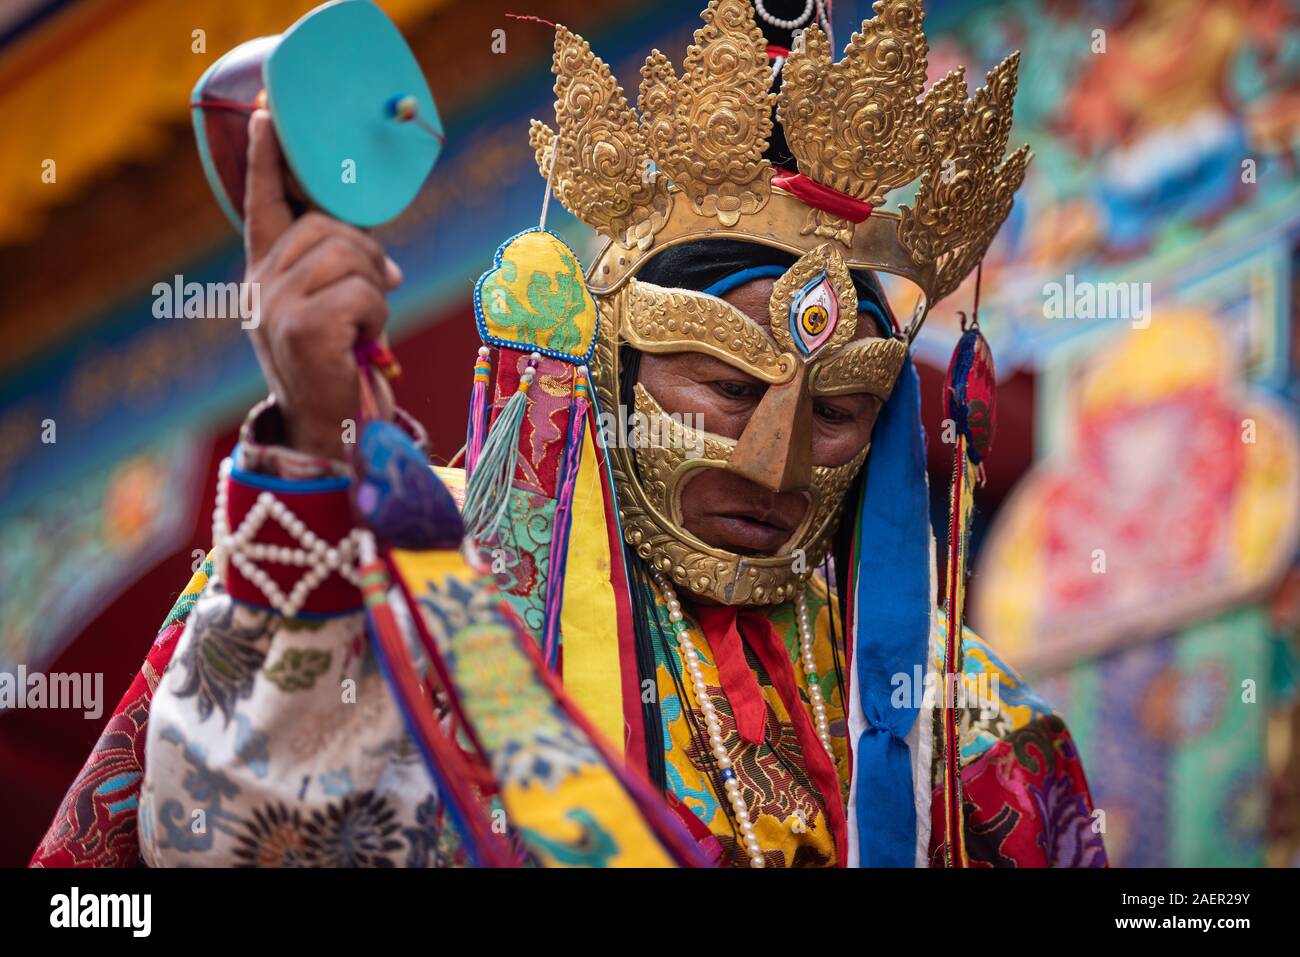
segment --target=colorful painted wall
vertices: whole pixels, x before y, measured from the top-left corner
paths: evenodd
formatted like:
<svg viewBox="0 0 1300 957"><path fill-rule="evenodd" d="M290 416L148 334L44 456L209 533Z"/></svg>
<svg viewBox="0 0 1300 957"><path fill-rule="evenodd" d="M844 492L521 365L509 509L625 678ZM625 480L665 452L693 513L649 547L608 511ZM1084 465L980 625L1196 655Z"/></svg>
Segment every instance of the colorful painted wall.
<svg viewBox="0 0 1300 957"><path fill-rule="evenodd" d="M1026 363L1036 369L1036 462L993 520L975 571L973 622L997 648L1027 671L1069 721L1083 751L1113 862L1122 866L1297 864L1300 841L1296 794L1294 569L1300 489L1295 378L1297 246L1300 241L1300 22L1293 4L1168 0L1161 2L992 5L952 19L965 43L979 49L985 37L1016 37L1028 51L1013 136L1032 143L1037 156L1012 228L993 258L989 313L999 360Z"/></svg>

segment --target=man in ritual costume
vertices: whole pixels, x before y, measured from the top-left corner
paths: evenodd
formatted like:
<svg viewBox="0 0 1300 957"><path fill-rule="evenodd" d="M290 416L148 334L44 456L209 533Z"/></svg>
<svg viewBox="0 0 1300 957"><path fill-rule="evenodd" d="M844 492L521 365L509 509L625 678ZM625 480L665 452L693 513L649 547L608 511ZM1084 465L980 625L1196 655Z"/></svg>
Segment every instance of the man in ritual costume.
<svg viewBox="0 0 1300 957"><path fill-rule="evenodd" d="M919 0L882 0L837 61L815 16L741 0L711 0L680 74L659 51L647 58L634 113L607 67L576 34L556 28L556 129L534 120L530 138L549 191L604 241L588 270L545 229L527 229L504 243L473 296L484 346L474 367L467 447L452 467L404 467L403 449L423 448L419 425L390 405L383 297L401 278L370 235L317 213L293 218L269 115L253 115L245 219L249 280L262 282L263 320L252 336L272 396L252 410L221 473L210 558L177 603L32 861L39 866L446 866L1104 866L1106 858L1079 757L1063 722L972 633L946 627L958 583L937 584L917 379L908 350L927 312L975 268L1008 212L1030 156L1026 147L1005 156L1019 59L1010 55L972 96L959 69L926 90L926 48ZM906 278L922 291L911 317L895 317L876 274ZM338 429L360 407L385 426L350 448ZM975 402L963 420L971 463L987 444ZM391 498L418 505L402 529L373 520ZM883 212L886 193L920 179L911 208ZM993 690L953 710L947 688Z"/></svg>

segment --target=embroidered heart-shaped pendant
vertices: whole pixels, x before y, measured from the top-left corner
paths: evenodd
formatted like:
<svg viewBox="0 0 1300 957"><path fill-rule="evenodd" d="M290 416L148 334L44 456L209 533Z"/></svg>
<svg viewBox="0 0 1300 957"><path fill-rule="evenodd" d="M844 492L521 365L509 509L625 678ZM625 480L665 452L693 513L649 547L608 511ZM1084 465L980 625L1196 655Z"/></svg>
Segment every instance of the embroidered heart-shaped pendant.
<svg viewBox="0 0 1300 957"><path fill-rule="evenodd" d="M540 354L578 364L590 364L597 336L600 312L583 279L582 265L575 254L555 234L534 227L510 238L497 249L492 268L482 275L475 286L474 301L478 329L484 344Z"/></svg>
<svg viewBox="0 0 1300 957"><path fill-rule="evenodd" d="M459 510L451 494L430 468L425 457L406 434L394 423L373 419L364 425L353 455L355 480L350 493L355 515L385 544L406 550L426 550L458 547L465 533Z"/></svg>

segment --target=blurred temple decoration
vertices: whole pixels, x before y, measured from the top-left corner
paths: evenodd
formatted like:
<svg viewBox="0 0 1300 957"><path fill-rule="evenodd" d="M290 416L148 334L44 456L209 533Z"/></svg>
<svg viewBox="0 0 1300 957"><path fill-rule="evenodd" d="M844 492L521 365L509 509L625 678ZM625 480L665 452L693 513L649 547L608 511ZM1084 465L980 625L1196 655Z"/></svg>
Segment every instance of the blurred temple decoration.
<svg viewBox="0 0 1300 957"><path fill-rule="evenodd" d="M976 504L971 623L1002 655L1025 669L1068 722L1083 751L1114 865L1300 865L1300 564L1300 439L1296 426L1300 317L1300 14L1292 0L930 0L926 23L932 82L961 62L978 78L1010 49L1022 50L1012 143L1031 143L1036 158L983 268L979 319L998 363L998 436ZM240 279L242 246L210 194L194 145L186 103L196 78L234 44L284 29L318 0L10 0L0 13L0 583L0 670L102 671L108 714L208 541L217 460L233 446L239 421L264 388L247 338L236 320L156 318L154 284ZM464 442L469 364L479 344L469 295L501 239L537 217L542 190L524 129L552 112L551 30L505 16L526 13L565 23L592 41L630 92L647 47L681 51L698 25L699 0L377 0L410 42L436 96L449 140L435 172L411 209L377 233L407 277L391 300L393 345L405 370L398 398L428 428L436 460L446 462ZM0 865L25 862L100 727L65 713L0 712ZM975 291L971 281L931 315L917 344L939 536L952 458L942 435L942 375ZM552 202L548 222L588 263L595 246L586 229ZM834 2L835 35L841 48L871 4ZM909 289L889 288L896 311L907 312Z"/></svg>
<svg viewBox="0 0 1300 957"><path fill-rule="evenodd" d="M1108 849L1118 864L1255 865L1263 863L1263 827L1269 807L1267 778L1269 721L1291 701L1294 650L1269 613L1277 585L1292 564L1300 534L1300 441L1293 410L1266 391L1245 386L1236 357L1209 313L1169 304L1147 330L1128 330L1069 370L1062 446L1033 467L1005 504L983 550L978 568L974 618L1003 654L1037 678L1042 693L1071 718L1077 742L1091 766L1094 797L1105 815Z"/></svg>
<svg viewBox="0 0 1300 957"><path fill-rule="evenodd" d="M1130 3L1010 3L952 12L953 59L971 55L966 44L1019 42L1026 50L1015 130L1038 154L1005 240L985 268L987 325L1000 363L1034 370L1034 463L992 518L972 580L972 623L992 645L1035 678L1039 688L1068 719L1083 752L1114 865L1300 865L1300 740L1296 706L1297 655L1296 568L1300 479L1300 441L1296 421L1297 248L1300 244L1300 12L1285 1L1138 0Z"/></svg>

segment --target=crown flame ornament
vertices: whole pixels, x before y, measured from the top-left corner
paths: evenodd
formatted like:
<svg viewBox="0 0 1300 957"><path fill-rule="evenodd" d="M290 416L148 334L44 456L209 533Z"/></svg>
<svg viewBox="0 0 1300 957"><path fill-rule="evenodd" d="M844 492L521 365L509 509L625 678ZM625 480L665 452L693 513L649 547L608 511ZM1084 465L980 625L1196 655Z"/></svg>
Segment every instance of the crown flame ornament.
<svg viewBox="0 0 1300 957"><path fill-rule="evenodd" d="M556 130L534 119L529 138L544 178L556 148L553 193L566 208L608 240L587 276L593 294L612 293L659 250L698 238L732 238L764 243L802 256L829 238L839 245L849 268L886 271L912 281L923 294L904 332L910 342L931 307L955 289L980 260L1009 211L1031 155L1026 145L1005 158L1020 54L1014 52L988 73L986 85L969 98L963 68L952 71L924 94L928 57L921 0L880 0L835 63L823 29L810 25L783 68L779 95L769 92L772 73L750 0L710 0L678 77L669 59L655 49L642 67L638 112L631 108L609 68L581 37L561 26L556 31L554 59ZM802 179L793 183L766 159L773 104ZM913 204L892 212L880 210L887 194L921 179ZM837 198L827 209L807 204L793 193L795 188ZM842 216L846 204L858 213Z"/></svg>

